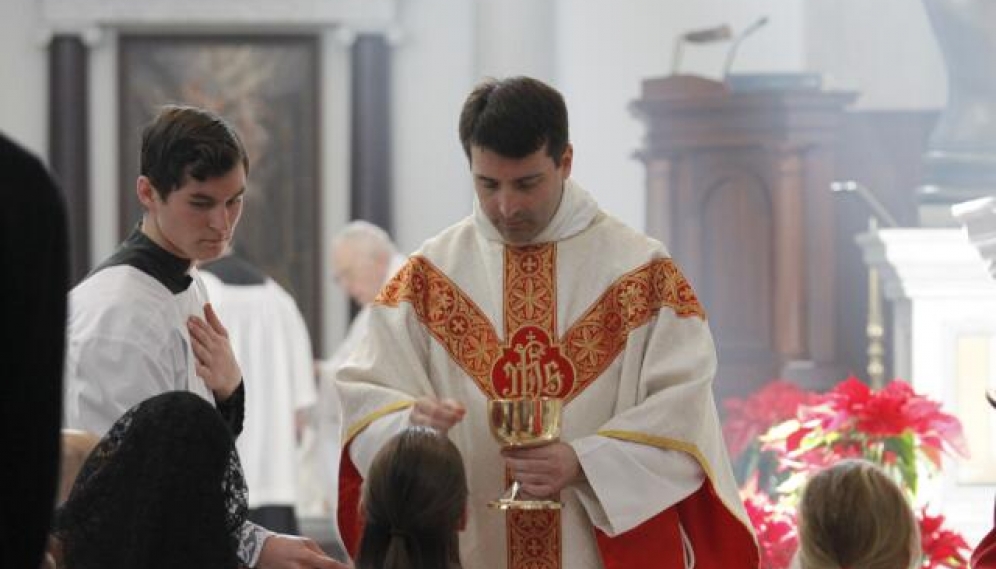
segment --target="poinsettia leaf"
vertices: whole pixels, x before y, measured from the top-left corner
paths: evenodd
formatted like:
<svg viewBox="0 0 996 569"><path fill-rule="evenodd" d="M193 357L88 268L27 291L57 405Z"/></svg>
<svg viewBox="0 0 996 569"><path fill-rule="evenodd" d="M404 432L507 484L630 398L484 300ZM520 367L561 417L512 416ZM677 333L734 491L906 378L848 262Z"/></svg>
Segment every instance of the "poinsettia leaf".
<svg viewBox="0 0 996 569"><path fill-rule="evenodd" d="M915 496L918 489L918 478L917 465L914 440L911 432L907 431L901 436L889 440L894 441L892 449L897 453L897 465L901 474L905 487Z"/></svg>
<svg viewBox="0 0 996 569"><path fill-rule="evenodd" d="M805 483L808 478L807 474L803 472L796 472L791 475L777 487L778 493L784 495L794 495L800 492Z"/></svg>
<svg viewBox="0 0 996 569"><path fill-rule="evenodd" d="M933 466L932 472L941 469L942 456L941 452L938 448L923 446L920 450L921 455L927 460L929 464Z"/></svg>
<svg viewBox="0 0 996 569"><path fill-rule="evenodd" d="M799 421L795 419L790 419L776 424L771 427L762 435L758 438L763 442L785 441L791 434L797 431L802 427Z"/></svg>
<svg viewBox="0 0 996 569"><path fill-rule="evenodd" d="M889 437L883 441L884 449L892 452L896 454L899 460L904 461L908 461L914 457L914 442L912 437L904 436L898 437Z"/></svg>

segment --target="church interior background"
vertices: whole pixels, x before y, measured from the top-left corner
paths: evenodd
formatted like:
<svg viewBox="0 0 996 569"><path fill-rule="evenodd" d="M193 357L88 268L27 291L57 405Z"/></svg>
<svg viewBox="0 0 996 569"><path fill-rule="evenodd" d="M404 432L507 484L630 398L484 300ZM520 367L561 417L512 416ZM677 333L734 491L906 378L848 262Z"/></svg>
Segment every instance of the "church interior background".
<svg viewBox="0 0 996 569"><path fill-rule="evenodd" d="M345 330L350 308L327 266L329 239L349 218L364 217L387 227L404 252L468 213L473 195L455 128L459 106L472 85L485 76L533 75L561 89L570 108L576 177L612 215L664 241L704 300L719 350L718 398L745 397L780 377L809 390L826 391L851 374L876 386L901 377L961 420L972 455L947 460L941 474L919 493L973 544L989 529L996 481L996 413L985 404L984 391L996 387L996 285L978 246L995 229L965 203L996 194L996 79L986 70L996 55L996 8L984 0L702 0L695 2L568 0L140 0L6 0L0 32L0 130L47 159L63 185L70 210L73 278L80 279L138 218L131 200L136 130L160 103L176 100L213 107L236 122L256 160L241 238L246 253L292 290L308 322L317 356L330 355Z"/></svg>

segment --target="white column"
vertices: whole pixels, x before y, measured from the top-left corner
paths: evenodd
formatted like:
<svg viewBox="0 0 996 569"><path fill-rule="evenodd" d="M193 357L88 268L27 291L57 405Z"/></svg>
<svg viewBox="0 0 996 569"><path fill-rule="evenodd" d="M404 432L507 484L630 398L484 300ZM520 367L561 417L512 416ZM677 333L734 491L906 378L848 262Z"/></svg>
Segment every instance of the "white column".
<svg viewBox="0 0 996 569"><path fill-rule="evenodd" d="M319 275L321 279L323 344L319 352L326 357L330 357L344 336L349 319L348 303L343 292L335 283L329 265L331 257L330 245L333 237L348 221L349 204L350 106L349 96L351 89L350 52L355 36L354 30L347 26L325 29L320 33L322 110L320 136L320 158L322 179L320 265Z"/></svg>

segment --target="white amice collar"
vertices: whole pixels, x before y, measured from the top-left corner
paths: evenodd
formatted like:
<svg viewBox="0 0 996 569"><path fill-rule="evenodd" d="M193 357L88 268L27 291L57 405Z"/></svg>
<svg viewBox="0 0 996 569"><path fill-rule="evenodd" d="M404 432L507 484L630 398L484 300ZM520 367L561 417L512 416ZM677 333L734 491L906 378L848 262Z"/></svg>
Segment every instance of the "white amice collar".
<svg viewBox="0 0 996 569"><path fill-rule="evenodd" d="M571 179L564 181L564 192L557 210L550 222L530 243L543 243L563 240L579 233L590 225L599 212L599 206L592 196ZM479 201L475 196L474 203L474 224L487 240L503 242L503 238L480 207Z"/></svg>

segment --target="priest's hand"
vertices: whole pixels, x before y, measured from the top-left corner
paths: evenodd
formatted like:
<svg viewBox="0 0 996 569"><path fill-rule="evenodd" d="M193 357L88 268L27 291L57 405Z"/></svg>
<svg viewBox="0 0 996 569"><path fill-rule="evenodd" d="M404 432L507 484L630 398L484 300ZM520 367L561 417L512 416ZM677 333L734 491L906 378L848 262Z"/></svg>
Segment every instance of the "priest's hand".
<svg viewBox="0 0 996 569"><path fill-rule="evenodd" d="M545 498L554 496L568 485L584 480L584 474L576 453L570 445L559 441L546 445L529 448L505 448L501 453L512 473L513 478L521 483L522 492L534 497Z"/></svg>
<svg viewBox="0 0 996 569"><path fill-rule="evenodd" d="M270 536L266 539L256 565L256 569L350 569L349 566L339 563L327 556L312 539L287 535L278 534Z"/></svg>
<svg viewBox="0 0 996 569"><path fill-rule="evenodd" d="M416 401L411 413L410 421L414 425L430 427L444 433L463 419L466 413L466 408L460 403L452 399L438 399L434 397L422 397Z"/></svg>
<svg viewBox="0 0 996 569"><path fill-rule="evenodd" d="M206 321L196 316L188 318L187 324L196 361L195 363L197 375L203 379L205 383L219 401L226 401L238 387L242 380L241 371L233 353L227 331L216 314L211 304L207 302L204 306Z"/></svg>

